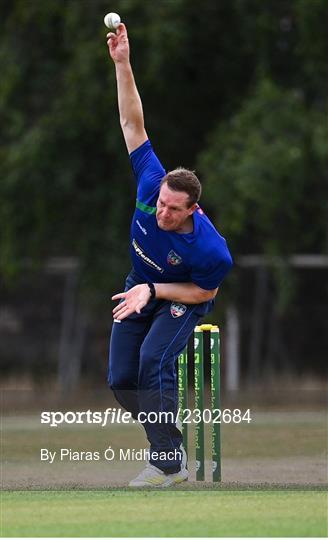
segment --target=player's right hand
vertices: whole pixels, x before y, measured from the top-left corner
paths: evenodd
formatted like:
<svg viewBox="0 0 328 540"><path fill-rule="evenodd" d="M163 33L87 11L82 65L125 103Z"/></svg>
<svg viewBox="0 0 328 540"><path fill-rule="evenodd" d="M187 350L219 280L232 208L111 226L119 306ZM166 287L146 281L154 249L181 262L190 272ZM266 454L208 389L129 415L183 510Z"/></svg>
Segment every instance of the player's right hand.
<svg viewBox="0 0 328 540"><path fill-rule="evenodd" d="M111 57L115 63L125 62L129 61L129 43L128 39L127 30L124 24L121 22L117 29L116 34L110 31L107 35L107 42L109 53Z"/></svg>

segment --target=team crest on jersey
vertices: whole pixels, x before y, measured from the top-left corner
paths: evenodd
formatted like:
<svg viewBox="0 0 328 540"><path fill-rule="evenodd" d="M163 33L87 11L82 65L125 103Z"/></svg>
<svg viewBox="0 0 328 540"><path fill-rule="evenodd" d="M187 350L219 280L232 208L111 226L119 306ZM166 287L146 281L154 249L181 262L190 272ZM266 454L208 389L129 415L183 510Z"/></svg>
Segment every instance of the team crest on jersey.
<svg viewBox="0 0 328 540"><path fill-rule="evenodd" d="M182 260L182 258L173 250L172 250L168 253L167 260L168 264L170 264L174 266L181 264Z"/></svg>
<svg viewBox="0 0 328 540"><path fill-rule="evenodd" d="M187 309L187 307L183 304L175 302L172 302L171 305L170 311L173 318L176 318L184 315Z"/></svg>

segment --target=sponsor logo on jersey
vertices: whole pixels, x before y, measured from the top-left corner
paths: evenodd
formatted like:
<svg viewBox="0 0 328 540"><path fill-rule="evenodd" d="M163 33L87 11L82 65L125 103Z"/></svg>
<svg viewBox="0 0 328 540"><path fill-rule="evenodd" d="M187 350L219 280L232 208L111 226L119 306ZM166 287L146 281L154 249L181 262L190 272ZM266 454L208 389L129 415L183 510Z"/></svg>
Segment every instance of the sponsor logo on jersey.
<svg viewBox="0 0 328 540"><path fill-rule="evenodd" d="M139 221L140 220L136 220L136 222L138 226L145 236L146 234L147 236L147 232L146 228L143 227Z"/></svg>
<svg viewBox="0 0 328 540"><path fill-rule="evenodd" d="M134 238L132 242L133 247L138 257L140 257L144 263L161 273L163 273L164 269L162 268L146 255L144 251L138 244Z"/></svg>
<svg viewBox="0 0 328 540"><path fill-rule="evenodd" d="M170 264L174 266L178 265L182 263L182 258L173 250L172 250L168 253L167 260L168 264Z"/></svg>
<svg viewBox="0 0 328 540"><path fill-rule="evenodd" d="M184 315L187 309L187 307L183 304L175 302L172 302L171 304L170 311L173 318L176 318Z"/></svg>

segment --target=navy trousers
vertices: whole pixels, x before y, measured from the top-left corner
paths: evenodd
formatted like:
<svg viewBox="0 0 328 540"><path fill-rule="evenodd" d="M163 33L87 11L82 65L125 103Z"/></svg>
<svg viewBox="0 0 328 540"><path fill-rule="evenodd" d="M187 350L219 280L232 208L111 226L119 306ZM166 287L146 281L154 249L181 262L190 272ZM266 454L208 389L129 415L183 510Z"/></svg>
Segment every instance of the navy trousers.
<svg viewBox="0 0 328 540"><path fill-rule="evenodd" d="M150 413L171 412L175 419L178 409L178 393L176 367L176 359L185 346L194 328L198 323L199 319L212 309L213 301L194 305L155 299L151 301L142 310L140 314L133 314L119 323L113 323L110 345L109 364L109 383L119 403L136 418L141 411L144 419ZM180 446L182 442L182 436L174 421L152 422L155 417L153 413L143 425L150 445L150 453L156 456L149 462L168 474L180 471L181 458ZM127 277L125 291L142 281L133 270ZM161 459L156 459L157 452L161 454ZM178 457L172 459L173 454Z"/></svg>

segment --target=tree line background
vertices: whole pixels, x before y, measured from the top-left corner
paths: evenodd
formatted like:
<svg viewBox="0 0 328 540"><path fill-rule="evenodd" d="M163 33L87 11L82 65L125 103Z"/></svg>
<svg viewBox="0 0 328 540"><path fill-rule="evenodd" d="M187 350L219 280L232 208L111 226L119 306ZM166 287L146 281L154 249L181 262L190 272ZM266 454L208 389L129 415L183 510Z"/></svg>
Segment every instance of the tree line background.
<svg viewBox="0 0 328 540"><path fill-rule="evenodd" d="M44 285L41 276L45 263L52 257L75 257L79 262L77 303L87 315L84 324L91 336L106 336L111 322L109 297L122 289L123 280L130 267L128 245L130 221L135 201L134 183L118 119L114 66L108 55L103 17L109 11L118 11L129 32L132 65L143 102L147 132L166 170L181 165L196 170L203 184L202 206L228 241L237 265L226 281L211 319L224 324L226 307L234 302L243 320L243 371L251 366L256 338L259 363L253 374L260 375L261 358L275 370L323 372L326 360L324 349L327 338L327 268L295 271L286 261L291 254L327 254L328 80L327 0L117 0L114 5L102 0L1 0L0 6L0 114L1 122L0 167L0 269L3 306L12 305L33 319L26 306L42 301L38 311L60 302L64 284ZM240 269L238 257L248 254L283 257L284 262L271 268ZM31 359L28 368L35 372L46 365L45 358L54 357L40 328L31 323L29 332L44 340L40 360ZM89 360L104 356L105 346L86 348L83 369L93 371L98 363L104 371L105 360ZM1 356L8 373L20 363L16 355L2 349ZM261 338L254 334L262 319ZM3 323L3 344L9 326ZM266 349L269 334L272 342L270 350ZM259 306L252 305L257 294Z"/></svg>

